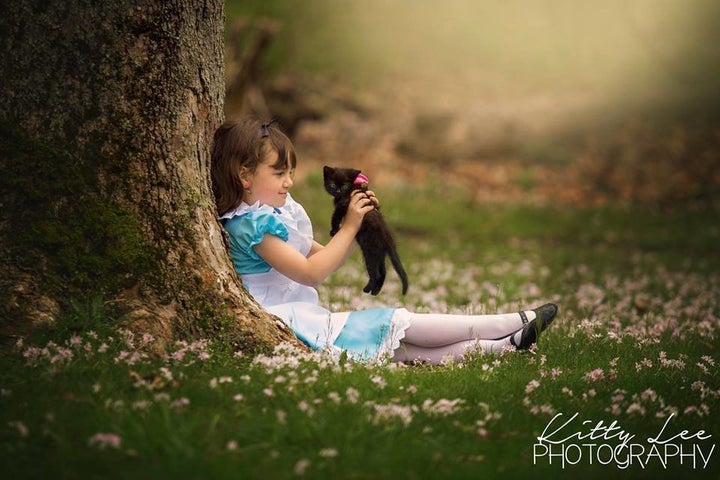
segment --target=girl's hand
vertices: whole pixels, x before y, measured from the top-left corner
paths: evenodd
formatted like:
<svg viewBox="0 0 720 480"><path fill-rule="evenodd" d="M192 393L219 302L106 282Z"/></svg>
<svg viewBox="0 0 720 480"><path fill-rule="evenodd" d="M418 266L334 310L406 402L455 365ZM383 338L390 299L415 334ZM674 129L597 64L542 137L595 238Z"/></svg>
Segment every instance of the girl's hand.
<svg viewBox="0 0 720 480"><path fill-rule="evenodd" d="M372 192L364 192L358 190L352 193L347 212L343 221L343 227L347 225L348 226L356 231L359 229L365 214L371 211L375 208L376 202L373 201L374 195Z"/></svg>
<svg viewBox="0 0 720 480"><path fill-rule="evenodd" d="M379 207L380 206L380 202L379 201L376 197L373 191L367 190L368 191L364 192L367 197L372 201L375 207Z"/></svg>

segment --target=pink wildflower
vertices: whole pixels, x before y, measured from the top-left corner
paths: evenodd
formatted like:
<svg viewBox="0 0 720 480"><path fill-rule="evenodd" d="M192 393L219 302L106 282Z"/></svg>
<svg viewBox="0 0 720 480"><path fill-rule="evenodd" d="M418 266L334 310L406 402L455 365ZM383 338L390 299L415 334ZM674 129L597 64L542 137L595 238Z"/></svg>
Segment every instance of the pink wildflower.
<svg viewBox="0 0 720 480"><path fill-rule="evenodd" d="M98 433L90 438L89 443L90 446L95 446L102 450L108 447L118 449L121 445L121 437L113 433Z"/></svg>
<svg viewBox="0 0 720 480"><path fill-rule="evenodd" d="M636 413L642 416L646 415L646 409L641 404L637 402L634 402L627 408L626 413L629 415L636 414Z"/></svg>
<svg viewBox="0 0 720 480"><path fill-rule="evenodd" d="M584 379L588 382L595 382L604 379L604 371L602 368L598 368L594 370L585 374Z"/></svg>
<svg viewBox="0 0 720 480"><path fill-rule="evenodd" d="M187 351L183 349L175 352L170 356L171 359L177 361L182 361L184 358L186 352Z"/></svg>
<svg viewBox="0 0 720 480"><path fill-rule="evenodd" d="M530 393L540 386L540 382L537 380L533 379L526 385L525 389L525 393L528 394Z"/></svg>
<svg viewBox="0 0 720 480"><path fill-rule="evenodd" d="M444 399L440 399L434 402L430 399L425 400L422 405L422 411L429 415L438 416L447 416L455 413L461 409L465 400L458 398L452 400Z"/></svg>
<svg viewBox="0 0 720 480"><path fill-rule="evenodd" d="M613 403L610 408L605 410L608 411L613 415L617 416L620 415L621 411L621 408L619 404L615 403Z"/></svg>
<svg viewBox="0 0 720 480"><path fill-rule="evenodd" d="M50 363L52 364L63 361L69 361L73 358L73 354L71 350L66 348L61 347L57 347L57 353L50 359Z"/></svg>
<svg viewBox="0 0 720 480"><path fill-rule="evenodd" d="M372 422L377 425L377 424L394 420L400 420L406 427L412 422L412 408L409 406L400 405L393 403L385 405L380 405L376 404L372 405L375 411L375 415L372 417Z"/></svg>
<svg viewBox="0 0 720 480"><path fill-rule="evenodd" d="M384 389L387 385L387 382L381 377L377 375L372 377L371 376L371 381L377 385L380 389Z"/></svg>
<svg viewBox="0 0 720 480"><path fill-rule="evenodd" d="M207 360L212 356L207 352L203 351L198 354L198 358L203 361Z"/></svg>
<svg viewBox="0 0 720 480"><path fill-rule="evenodd" d="M352 387L348 387L345 393L346 393L346 397L348 402L352 404L358 403L357 402L359 398L359 391Z"/></svg>
<svg viewBox="0 0 720 480"><path fill-rule="evenodd" d="M641 393L641 396L642 400L653 402L656 401L657 397L657 393L653 390L649 388L647 389Z"/></svg>
<svg viewBox="0 0 720 480"><path fill-rule="evenodd" d="M183 397L176 400L171 403L171 407L179 409L184 407L190 404L190 400L186 397Z"/></svg>
<svg viewBox="0 0 720 480"><path fill-rule="evenodd" d="M42 352L41 348L35 347L28 347L23 353L24 358L33 359L37 357L41 356Z"/></svg>

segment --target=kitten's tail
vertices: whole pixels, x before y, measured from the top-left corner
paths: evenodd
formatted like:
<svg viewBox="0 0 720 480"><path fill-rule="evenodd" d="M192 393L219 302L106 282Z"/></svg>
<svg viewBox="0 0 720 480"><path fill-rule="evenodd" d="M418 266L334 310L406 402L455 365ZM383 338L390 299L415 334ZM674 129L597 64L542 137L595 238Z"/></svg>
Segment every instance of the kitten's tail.
<svg viewBox="0 0 720 480"><path fill-rule="evenodd" d="M408 282L407 275L403 267L399 257L396 250L394 248L389 250L388 254L390 258L392 264L394 268L398 274L401 280L402 284L402 294L405 295L408 289Z"/></svg>

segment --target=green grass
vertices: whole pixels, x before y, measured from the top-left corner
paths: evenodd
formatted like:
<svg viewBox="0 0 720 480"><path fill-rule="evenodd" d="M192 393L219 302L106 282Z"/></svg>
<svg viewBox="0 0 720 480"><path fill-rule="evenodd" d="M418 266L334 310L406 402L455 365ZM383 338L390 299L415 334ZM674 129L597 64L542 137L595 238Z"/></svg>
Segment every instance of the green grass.
<svg viewBox="0 0 720 480"><path fill-rule="evenodd" d="M555 413L580 416L567 433L590 430L581 420L615 422L648 449L647 438L657 434L670 414L676 412L665 433L706 431L712 438L679 441L688 448L695 442L707 453L720 433L717 335L720 328L720 285L716 212L656 212L615 208L578 210L536 206L475 206L460 193L448 197L442 188L377 188L386 216L396 231L411 284L407 297L400 297L398 280L392 273L379 299L359 293L366 277L357 255L320 289L321 297L336 310L394 304L418 311L483 312L509 311L550 301L560 303L560 314L533 354L473 355L461 363L400 368L344 363L290 351L266 357L236 354L220 343L177 345L167 358L130 355L145 352L145 340L116 333L98 298L76 306L66 325L1 352L0 366L0 457L6 478L522 478L574 477L673 478L688 474L698 478L717 478L720 473L720 453L714 451L707 469L678 464L664 470L655 456L645 470L635 463L626 469L584 461L564 468L541 457L533 466L533 444ZM297 186L294 197L306 205L321 241L327 238L331 198L318 191L316 178ZM50 340L68 350L73 358L53 361L57 347L29 359L31 345L44 348ZM98 433L115 433L122 443L102 449L90 441ZM618 439L595 441L615 445Z"/></svg>

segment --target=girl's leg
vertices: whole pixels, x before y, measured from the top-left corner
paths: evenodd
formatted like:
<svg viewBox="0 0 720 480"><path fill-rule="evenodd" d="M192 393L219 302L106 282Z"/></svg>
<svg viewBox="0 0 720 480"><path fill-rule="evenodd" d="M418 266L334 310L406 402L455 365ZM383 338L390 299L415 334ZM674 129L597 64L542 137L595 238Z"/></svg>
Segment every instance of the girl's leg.
<svg viewBox="0 0 720 480"><path fill-rule="evenodd" d="M508 337L498 340L467 340L439 347L424 347L402 342L399 348L394 351L393 360L397 362L406 362L417 361L428 362L434 364L440 364L444 360L449 358L454 361L460 360L465 355L471 352L480 350L485 353L499 353L506 349L512 348Z"/></svg>
<svg viewBox="0 0 720 480"><path fill-rule="evenodd" d="M438 347L475 339L492 340L501 339L523 328L524 323L519 313L488 315L414 314L411 317L411 324L405 332L404 342L420 347ZM536 311L528 310L524 312L528 322L536 318Z"/></svg>
<svg viewBox="0 0 720 480"><path fill-rule="evenodd" d="M535 309L516 314L490 315L458 315L412 314L410 327L405 330L405 335L399 348L395 350L393 359L397 361L408 361L417 360L439 364L446 358L458 359L473 349L479 348L485 353L495 353L511 347L521 350L526 350L537 341L539 335L553 320L558 310L555 304L546 304ZM495 337L491 336L504 329L506 334Z"/></svg>

